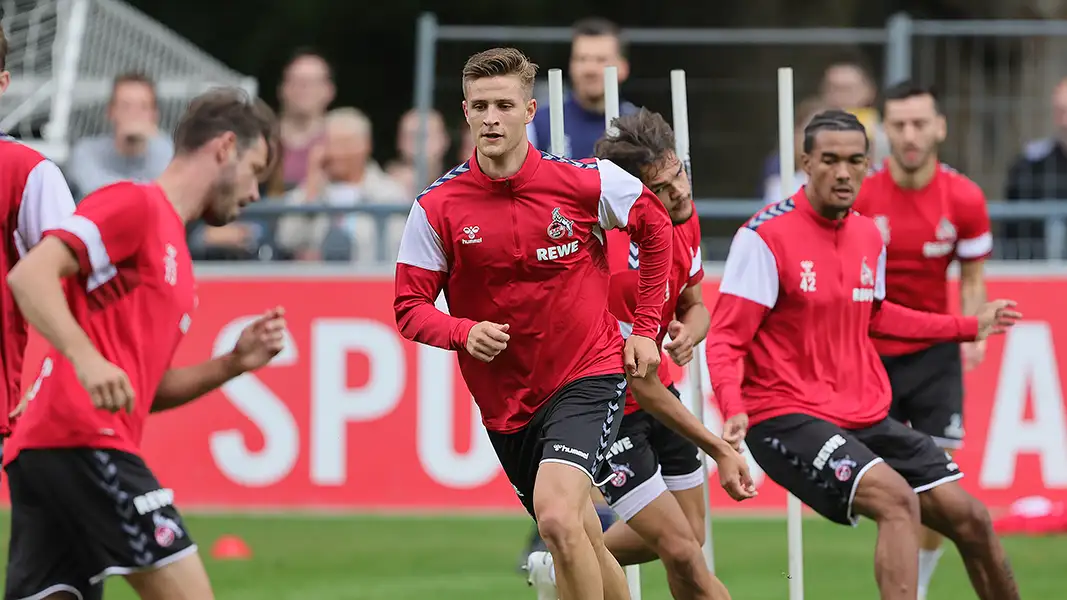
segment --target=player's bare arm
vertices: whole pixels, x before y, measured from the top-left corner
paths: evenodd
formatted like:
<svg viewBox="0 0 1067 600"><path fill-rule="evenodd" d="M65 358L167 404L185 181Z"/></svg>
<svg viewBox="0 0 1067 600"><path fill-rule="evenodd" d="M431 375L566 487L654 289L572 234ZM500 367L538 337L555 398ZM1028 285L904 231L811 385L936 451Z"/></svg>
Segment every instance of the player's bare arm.
<svg viewBox="0 0 1067 600"><path fill-rule="evenodd" d="M83 329L78 324L67 303L61 281L79 273L79 262L72 250L58 238L46 237L23 258L8 275L7 282L19 308L29 324L35 329L58 351L72 363L83 386L89 394L95 406L112 411L124 409L132 412L135 399L128 377L122 370L105 359L93 345Z"/></svg>
<svg viewBox="0 0 1067 600"><path fill-rule="evenodd" d="M710 314L703 302L702 292L699 285L685 289L679 296L675 313L676 319L669 324L668 334L672 341L664 346L673 362L679 366L684 366L692 360L695 347L706 337L710 324Z"/></svg>
<svg viewBox="0 0 1067 600"><path fill-rule="evenodd" d="M987 296L984 267L984 260L960 261L960 292L961 312L965 315L975 315L987 301ZM968 371L980 364L984 358L985 350L985 341L970 342L963 345L964 361L964 369Z"/></svg>
<svg viewBox="0 0 1067 600"><path fill-rule="evenodd" d="M152 412L159 412L176 408L203 396L242 374L256 370L268 364L284 347L286 323L283 308L277 307L267 311L261 316L243 329L236 344L231 352L196 365L170 369L165 373L153 399Z"/></svg>
<svg viewBox="0 0 1067 600"><path fill-rule="evenodd" d="M628 377L628 382L635 398L644 410L675 431L693 442L717 463L722 487L729 493L732 498L739 501L753 497L757 494L745 461L731 445L708 430L661 382L657 372L653 371L642 378Z"/></svg>

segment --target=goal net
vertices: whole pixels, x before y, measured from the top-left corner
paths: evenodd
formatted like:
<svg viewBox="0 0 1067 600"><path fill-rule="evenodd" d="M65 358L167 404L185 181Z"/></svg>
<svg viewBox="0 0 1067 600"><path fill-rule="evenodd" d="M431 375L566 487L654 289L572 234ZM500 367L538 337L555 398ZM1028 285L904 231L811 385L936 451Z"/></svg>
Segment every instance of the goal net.
<svg viewBox="0 0 1067 600"><path fill-rule="evenodd" d="M0 0L0 18L9 39L8 69L12 75L11 85L0 101L0 130L23 139L57 162L64 162L71 144L79 138L107 132L106 108L114 76L126 72L140 72L156 81L162 129L171 132L189 100L214 86L237 85L256 95L256 80L234 71L161 24L118 0Z"/></svg>

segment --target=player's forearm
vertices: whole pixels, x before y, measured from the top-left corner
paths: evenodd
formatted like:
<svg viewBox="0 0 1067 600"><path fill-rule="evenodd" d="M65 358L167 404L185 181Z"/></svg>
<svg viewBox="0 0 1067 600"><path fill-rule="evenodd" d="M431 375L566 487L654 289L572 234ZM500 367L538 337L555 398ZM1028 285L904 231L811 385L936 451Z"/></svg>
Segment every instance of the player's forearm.
<svg viewBox="0 0 1067 600"><path fill-rule="evenodd" d="M470 329L477 323L473 320L453 317L438 310L434 304L434 300L442 288L446 274L421 269L400 263L397 269L394 310L398 328L402 336L409 340L448 350L457 350L465 348Z"/></svg>
<svg viewBox="0 0 1067 600"><path fill-rule="evenodd" d="M46 239L12 269L7 278L7 283L18 307L26 321L62 355L76 364L84 357L98 352L71 312L63 287L62 279L77 272L77 262L71 255L69 264L49 260L67 251L57 239Z"/></svg>
<svg viewBox="0 0 1067 600"><path fill-rule="evenodd" d="M639 248L640 256L638 291L638 304L635 313L633 334L651 338L655 338L659 328L670 265L673 236L669 218L663 205L648 190L640 197L631 212L633 224L627 228Z"/></svg>
<svg viewBox="0 0 1067 600"><path fill-rule="evenodd" d="M680 316L679 320L685 325L686 329L692 335L694 345L704 341L710 328L710 313L702 302L691 306Z"/></svg>
<svg viewBox="0 0 1067 600"><path fill-rule="evenodd" d="M961 314L969 316L976 315L982 307L987 301L987 294L985 282L983 277L961 279L960 290Z"/></svg>
<svg viewBox="0 0 1067 600"><path fill-rule="evenodd" d="M656 372L651 372L643 378L629 378L630 389L641 408L674 431L693 442L714 460L722 454L729 445L711 432L662 384Z"/></svg>
<svg viewBox="0 0 1067 600"><path fill-rule="evenodd" d="M230 353L193 366L169 369L162 378L152 403L152 412L159 412L179 407L207 394L243 373L235 356Z"/></svg>
<svg viewBox="0 0 1067 600"><path fill-rule="evenodd" d="M977 337L978 329L977 317L947 315L918 311L888 302L882 301L875 307L870 324L869 332L872 337L909 341L916 341L936 343L945 342L963 342L972 341Z"/></svg>

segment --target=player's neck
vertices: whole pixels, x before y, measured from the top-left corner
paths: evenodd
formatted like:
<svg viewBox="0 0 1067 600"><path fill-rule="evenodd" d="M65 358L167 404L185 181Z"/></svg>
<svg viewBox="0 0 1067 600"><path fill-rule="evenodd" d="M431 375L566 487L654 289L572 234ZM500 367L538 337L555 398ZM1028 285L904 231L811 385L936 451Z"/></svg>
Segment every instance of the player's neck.
<svg viewBox="0 0 1067 600"><path fill-rule="evenodd" d="M518 173L525 162L529 152L529 143L523 143L514 149L496 158L487 157L480 152L475 153L479 169L487 176L492 179L505 179Z"/></svg>
<svg viewBox="0 0 1067 600"><path fill-rule="evenodd" d="M894 159L890 158L888 162L890 174L894 182L903 189L918 190L923 188L931 182L938 168L938 163L936 159L932 159L915 171L909 172L902 168Z"/></svg>
<svg viewBox="0 0 1067 600"><path fill-rule="evenodd" d="M211 181L205 181L202 176L197 174L195 166L188 161L191 159L175 158L156 180L156 184L161 188L168 200L186 224L200 217L204 210L204 200L207 196Z"/></svg>
<svg viewBox="0 0 1067 600"><path fill-rule="evenodd" d="M284 114L280 122L280 133L287 145L302 146L318 135L324 128L325 120L323 116L288 114Z"/></svg>

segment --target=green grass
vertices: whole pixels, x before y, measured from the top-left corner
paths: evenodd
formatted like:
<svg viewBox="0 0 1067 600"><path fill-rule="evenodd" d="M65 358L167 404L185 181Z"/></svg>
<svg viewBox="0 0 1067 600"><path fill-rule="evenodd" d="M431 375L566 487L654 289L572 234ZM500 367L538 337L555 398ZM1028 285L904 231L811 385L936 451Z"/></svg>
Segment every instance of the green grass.
<svg viewBox="0 0 1067 600"><path fill-rule="evenodd" d="M532 598L536 596L515 571L517 557L529 529L529 521L516 517L308 516L219 516L191 515L186 524L200 545L219 600L425 600L491 600ZM718 572L736 600L781 600L787 598L785 525L782 520L722 519L713 522ZM815 519L805 520L806 596L815 600L877 598L871 562L875 529L868 522L855 531ZM1004 541L1012 558L1024 598L1065 598L1067 583L1067 537L1053 538L1009 538ZM943 558L930 595L931 600L965 600L974 598L958 555L950 549ZM255 552L251 561L213 561L209 555L213 541L228 532L242 536ZM643 600L669 600L662 568L655 563L643 567ZM110 580L106 596L110 600L127 600L135 597L120 579Z"/></svg>

